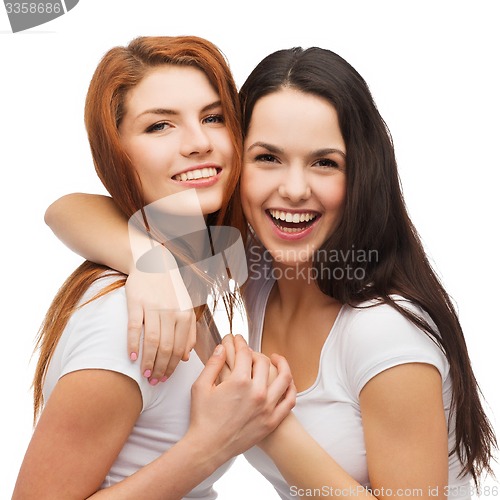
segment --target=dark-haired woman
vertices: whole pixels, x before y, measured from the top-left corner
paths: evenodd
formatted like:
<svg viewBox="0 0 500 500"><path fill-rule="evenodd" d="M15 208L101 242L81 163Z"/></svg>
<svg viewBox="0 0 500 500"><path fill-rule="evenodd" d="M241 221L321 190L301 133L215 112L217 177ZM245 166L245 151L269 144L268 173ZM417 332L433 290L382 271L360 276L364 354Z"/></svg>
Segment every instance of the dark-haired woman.
<svg viewBox="0 0 500 500"><path fill-rule="evenodd" d="M250 346L268 355L276 351L288 359L298 391L296 407L260 449L254 448L245 453L249 461L270 480L283 499L300 496L369 497L469 498L482 473L491 471L490 464L497 440L484 411L457 314L450 299L430 265L403 203L392 141L364 80L345 60L329 50L296 48L272 53L257 66L240 90L243 114L244 164L241 182L241 201L248 224L248 262L250 274L243 291L250 325Z"/></svg>

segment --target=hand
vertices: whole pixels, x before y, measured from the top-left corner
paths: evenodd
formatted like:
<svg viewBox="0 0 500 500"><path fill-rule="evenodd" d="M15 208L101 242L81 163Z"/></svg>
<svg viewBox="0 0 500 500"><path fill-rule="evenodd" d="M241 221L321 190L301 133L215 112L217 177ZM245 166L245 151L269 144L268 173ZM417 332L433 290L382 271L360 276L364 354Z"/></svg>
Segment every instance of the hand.
<svg viewBox="0 0 500 500"><path fill-rule="evenodd" d="M128 348L130 359L136 360L138 356L141 333L144 325L144 335L141 365L141 371L154 386L159 381L165 381L173 372L181 359L187 361L196 341L196 320L187 291L180 275L174 271L162 273L148 273L135 270L130 273L125 286L127 296L129 320L128 325Z"/></svg>
<svg viewBox="0 0 500 500"><path fill-rule="evenodd" d="M234 368L236 351L235 346L236 336L235 338L231 333L222 338L222 343L225 348L226 356L225 366L222 371L220 376L221 380L225 380ZM277 354L271 355L271 362L269 370L268 386L275 380L278 375L277 363L282 364L283 368L288 367L288 364L285 358ZM266 356L261 353L257 353L253 352L253 357L256 358L259 356Z"/></svg>
<svg viewBox="0 0 500 500"><path fill-rule="evenodd" d="M271 453L273 449L279 446L280 440L286 440L288 435L289 436L294 433L303 432L301 425L293 413L291 411L277 427L257 444L268 456L272 456ZM270 378L275 377L279 373L280 367L286 360L285 358L276 354L271 354L271 362L275 365L274 372L270 374ZM295 385L294 390L296 391Z"/></svg>
<svg viewBox="0 0 500 500"><path fill-rule="evenodd" d="M266 356L252 351L241 336L237 334L234 338L234 348L235 352L234 367L230 375L217 385L217 380L226 362L226 349L224 345L218 346L214 354L208 361L202 373L192 387L191 422L188 434L195 434L200 442L208 442L207 446L216 446L227 459L244 451L256 444L276 428L283 419L288 415L295 404L296 392L289 367L285 359L281 357L277 367L277 377L268 385L271 362Z"/></svg>

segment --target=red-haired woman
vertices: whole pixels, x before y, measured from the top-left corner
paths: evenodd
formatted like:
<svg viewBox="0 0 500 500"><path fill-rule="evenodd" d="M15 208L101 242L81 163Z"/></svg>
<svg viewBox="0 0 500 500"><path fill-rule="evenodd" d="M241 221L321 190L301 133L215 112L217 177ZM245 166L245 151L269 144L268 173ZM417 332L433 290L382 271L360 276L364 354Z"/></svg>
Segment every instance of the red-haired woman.
<svg viewBox="0 0 500 500"><path fill-rule="evenodd" d="M212 485L228 467L232 457L254 445L271 432L291 410L295 396L290 370L284 358L276 357L277 376L269 381L271 364L265 356L251 352L241 336L236 336L236 365L232 373L223 373L227 353L222 341L203 367L203 353L196 349L163 385L145 374L127 355L127 308L124 276L110 269L87 261L74 271L57 294L47 314L39 336L39 359L34 380L35 416L39 418L16 483L13 499L127 498L174 499L183 498L216 498ZM197 37L140 37L125 47L115 47L104 56L93 76L86 100L85 119L95 166L101 180L123 213L129 216L161 198L195 188L202 212L208 220L224 220L223 209L233 192L240 173L240 129L236 88L224 58L214 45ZM183 183L182 172L202 170L199 178Z"/></svg>

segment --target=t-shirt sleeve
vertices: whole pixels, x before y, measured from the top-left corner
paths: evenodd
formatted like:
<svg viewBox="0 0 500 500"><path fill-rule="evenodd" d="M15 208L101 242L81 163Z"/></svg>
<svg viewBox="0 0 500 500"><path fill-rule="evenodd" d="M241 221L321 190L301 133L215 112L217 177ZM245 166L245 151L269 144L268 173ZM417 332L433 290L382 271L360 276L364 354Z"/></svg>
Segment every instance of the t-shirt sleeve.
<svg viewBox="0 0 500 500"><path fill-rule="evenodd" d="M364 385L376 375L387 369L406 363L425 363L435 366L438 370L444 383L448 375L449 366L445 355L429 336L398 311L386 304L357 310L352 323L345 333L342 340L344 369L348 386L357 399ZM428 317L415 307L407 302L402 306L421 316L428 321Z"/></svg>
<svg viewBox="0 0 500 500"><path fill-rule="evenodd" d="M133 362L129 359L127 349L127 330L128 318L125 292L123 287L106 294L84 305L73 314L60 341L63 351L60 359L59 378L71 372L86 369L98 369L109 370L121 373L133 379L138 385L141 392L144 409L154 397L154 393L146 378L140 374L140 361Z"/></svg>

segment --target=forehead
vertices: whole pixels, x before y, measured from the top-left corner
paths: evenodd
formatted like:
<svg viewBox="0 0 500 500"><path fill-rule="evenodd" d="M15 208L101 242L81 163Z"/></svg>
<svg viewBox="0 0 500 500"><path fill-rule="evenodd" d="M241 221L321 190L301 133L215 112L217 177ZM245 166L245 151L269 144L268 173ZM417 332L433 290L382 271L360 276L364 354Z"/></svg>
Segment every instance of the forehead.
<svg viewBox="0 0 500 500"><path fill-rule="evenodd" d="M210 83L207 76L201 69L195 67L166 64L151 69L138 85L131 89L127 94L125 99L127 110L131 112L143 109L162 107L168 109L177 109L187 105L191 106L199 104L204 105L218 99L218 94Z"/></svg>
<svg viewBox="0 0 500 500"><path fill-rule="evenodd" d="M335 107L326 99L316 95L289 88L284 88L260 98L255 104L250 121L247 140L264 140L268 142L295 145L307 143L313 148L330 146L334 143L338 146L345 146L342 136Z"/></svg>

